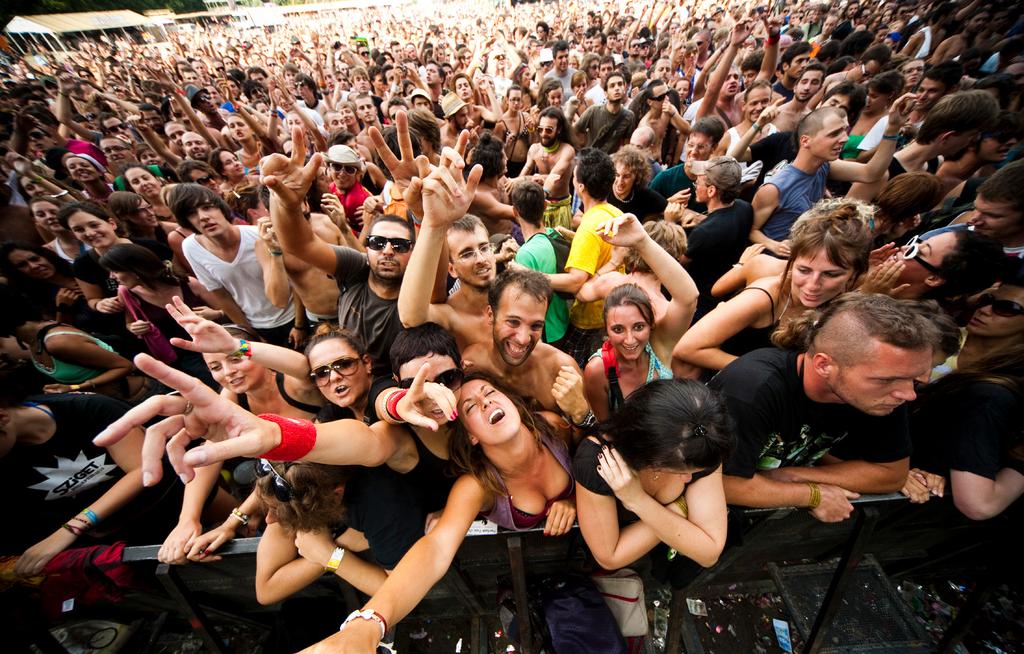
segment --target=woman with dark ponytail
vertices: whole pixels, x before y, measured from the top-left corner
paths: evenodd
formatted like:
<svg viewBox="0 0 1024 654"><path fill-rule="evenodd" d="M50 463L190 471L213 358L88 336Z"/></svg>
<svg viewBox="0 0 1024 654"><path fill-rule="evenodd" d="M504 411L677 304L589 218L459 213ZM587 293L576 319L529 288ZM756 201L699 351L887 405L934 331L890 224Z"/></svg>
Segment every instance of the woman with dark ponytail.
<svg viewBox="0 0 1024 654"><path fill-rule="evenodd" d="M598 435L582 441L575 455L573 469L577 484L578 523L585 540L599 566L612 570L631 564L661 542L704 567L715 564L724 546L727 528L726 511L721 466L735 445L731 422L725 406L716 393L694 380L654 380L633 392L618 411L598 426Z"/></svg>

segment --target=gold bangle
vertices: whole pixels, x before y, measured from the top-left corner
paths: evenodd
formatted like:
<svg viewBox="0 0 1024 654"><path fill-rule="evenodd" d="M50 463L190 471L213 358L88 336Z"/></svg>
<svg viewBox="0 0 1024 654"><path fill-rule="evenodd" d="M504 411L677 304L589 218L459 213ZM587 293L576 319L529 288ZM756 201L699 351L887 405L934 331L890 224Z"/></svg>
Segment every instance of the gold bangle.
<svg viewBox="0 0 1024 654"><path fill-rule="evenodd" d="M822 499L820 487L815 482L806 482L810 490L810 501L808 507L813 510L819 507Z"/></svg>
<svg viewBox="0 0 1024 654"><path fill-rule="evenodd" d="M680 496L674 503L681 511L684 518L688 518L688 506L686 500L684 496Z"/></svg>

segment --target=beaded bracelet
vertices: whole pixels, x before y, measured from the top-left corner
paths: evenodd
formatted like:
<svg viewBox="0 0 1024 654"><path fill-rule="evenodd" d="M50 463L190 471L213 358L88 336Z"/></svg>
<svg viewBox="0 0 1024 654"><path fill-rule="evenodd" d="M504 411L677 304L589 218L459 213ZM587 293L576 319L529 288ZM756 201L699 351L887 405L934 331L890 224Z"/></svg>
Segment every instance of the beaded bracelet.
<svg viewBox="0 0 1024 654"><path fill-rule="evenodd" d="M252 351L251 343L244 339L239 339L239 348L230 356L242 356L248 358L252 357Z"/></svg>
<svg viewBox="0 0 1024 654"><path fill-rule="evenodd" d="M242 513L237 507L231 510L230 516L238 520L243 526L247 526L249 519L249 515Z"/></svg>

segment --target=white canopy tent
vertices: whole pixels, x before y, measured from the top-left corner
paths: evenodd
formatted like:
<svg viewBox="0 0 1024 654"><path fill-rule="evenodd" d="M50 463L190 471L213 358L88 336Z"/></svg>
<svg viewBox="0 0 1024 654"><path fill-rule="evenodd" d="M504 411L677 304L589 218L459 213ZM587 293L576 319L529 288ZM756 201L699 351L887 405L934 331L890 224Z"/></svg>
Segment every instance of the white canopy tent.
<svg viewBox="0 0 1024 654"><path fill-rule="evenodd" d="M153 19L129 10L99 12L83 12L59 14L46 14L27 16L16 16L4 27L4 31L13 37L17 37L26 42L46 45L49 50L66 50L59 36L68 33L102 31L121 29L128 27L149 27L157 25Z"/></svg>

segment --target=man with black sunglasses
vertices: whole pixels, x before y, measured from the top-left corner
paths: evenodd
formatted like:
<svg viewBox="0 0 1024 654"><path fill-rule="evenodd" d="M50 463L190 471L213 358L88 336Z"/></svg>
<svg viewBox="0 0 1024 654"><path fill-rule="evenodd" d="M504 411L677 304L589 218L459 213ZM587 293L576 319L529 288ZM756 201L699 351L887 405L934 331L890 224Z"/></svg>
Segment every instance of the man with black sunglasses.
<svg viewBox="0 0 1024 654"><path fill-rule="evenodd" d="M270 208L272 223L283 251L333 276L339 288L338 317L340 326L358 334L366 344L373 363L374 378L391 376L387 353L401 326L397 306L399 292L415 239L412 225L400 217L386 214L377 218L370 228L365 254L347 247L331 245L317 237L303 215L303 201L318 176L323 162L322 155L316 154L306 163L306 139L302 129L292 129L293 150L290 158L277 154L267 158L262 165L263 181L271 191Z"/></svg>
<svg viewBox="0 0 1024 654"><path fill-rule="evenodd" d="M363 204L370 194L361 183L361 178L366 167L359 154L349 146L340 144L329 147L326 155L331 181L329 191L338 197L345 212L346 220L355 234L360 234L363 226Z"/></svg>

